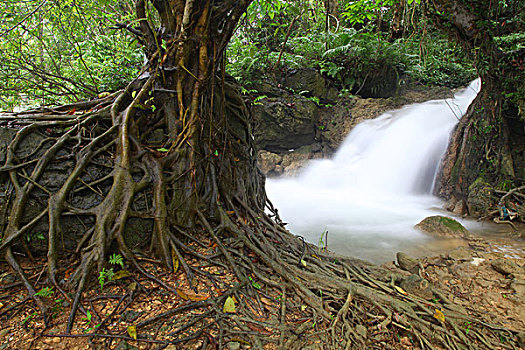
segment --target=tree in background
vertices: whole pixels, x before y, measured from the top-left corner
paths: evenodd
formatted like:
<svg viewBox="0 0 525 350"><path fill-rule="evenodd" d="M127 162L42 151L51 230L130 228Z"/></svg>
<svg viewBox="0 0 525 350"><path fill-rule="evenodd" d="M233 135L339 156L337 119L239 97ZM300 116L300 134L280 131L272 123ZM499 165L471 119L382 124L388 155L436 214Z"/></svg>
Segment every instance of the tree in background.
<svg viewBox="0 0 525 350"><path fill-rule="evenodd" d="M0 110L27 106L56 104L76 101L94 97L103 92L116 90L125 87L131 77L138 73L144 57L140 46L135 40L131 42L135 35L130 32L118 29L125 22L131 22L134 16L132 7L126 2L96 0L83 2L49 0L45 1L5 1L0 4L0 51L2 58L0 65Z"/></svg>
<svg viewBox="0 0 525 350"><path fill-rule="evenodd" d="M525 36L525 3L521 1L507 0L495 2L488 1L430 0L426 4L427 12L435 24L446 32L474 57L477 71L482 81L482 90L456 129L446 159L446 165L443 171L443 182L441 193L446 196L466 201L472 215L487 215L488 206L477 207L474 198L480 190L488 191L492 185L505 193L514 187L519 188L525 181L524 147L522 142L525 131L525 48L523 44Z"/></svg>

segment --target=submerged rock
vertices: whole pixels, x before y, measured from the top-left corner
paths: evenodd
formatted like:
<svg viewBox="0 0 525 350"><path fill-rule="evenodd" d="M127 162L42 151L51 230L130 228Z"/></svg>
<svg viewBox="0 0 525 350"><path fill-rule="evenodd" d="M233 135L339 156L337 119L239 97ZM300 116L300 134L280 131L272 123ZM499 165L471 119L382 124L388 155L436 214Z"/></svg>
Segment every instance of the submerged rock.
<svg viewBox="0 0 525 350"><path fill-rule="evenodd" d="M463 238L468 236L468 231L462 224L455 220L451 218L443 216L437 215L435 216L427 217L414 227L424 232L440 238Z"/></svg>

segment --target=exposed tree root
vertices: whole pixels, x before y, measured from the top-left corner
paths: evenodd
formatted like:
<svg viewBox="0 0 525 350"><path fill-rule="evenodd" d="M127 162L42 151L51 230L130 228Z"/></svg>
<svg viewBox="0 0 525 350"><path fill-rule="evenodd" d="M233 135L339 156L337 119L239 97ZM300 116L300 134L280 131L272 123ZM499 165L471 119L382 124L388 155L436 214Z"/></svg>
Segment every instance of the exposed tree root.
<svg viewBox="0 0 525 350"><path fill-rule="evenodd" d="M65 122L46 113L33 112L33 123L18 130L10 145L2 171L9 174L15 193L9 206L10 218L3 237L1 248L7 261L15 271L46 319L48 310L12 253L24 236L47 219L47 278L58 290L76 288L65 336L83 336L130 340L128 336L102 333L111 318L130 306L137 290L123 296L115 309L100 322L101 327L94 333L69 335L79 320L75 313L82 303L83 292L92 281L93 271L101 271L106 265L112 244L135 270L164 288L186 298L189 302L136 324L138 330L159 326L167 322L177 324L176 329L157 339L139 339L161 346L190 342L223 348L228 341L240 339L257 348L271 347L296 348L322 341L334 348L354 349L365 348L395 348L396 335L411 335L414 349L470 349L511 348L516 340L510 331L486 323L480 315L469 315L456 312L452 303L436 292L437 302L430 302L413 295L403 295L396 286L404 277L358 260L333 255L294 237L280 226L278 217L269 218L257 203L249 202L240 191L213 203L215 218L203 213L207 206L196 208L193 226L178 225L169 217L177 205L169 193L174 185L189 173L184 169L175 172L168 162L179 157L176 145L169 154L160 156L136 137L131 107L148 93L147 81L126 108L114 106L124 100L124 92L110 105L94 113L87 112ZM149 244L162 264L173 271L179 266L185 277L184 285L196 295L206 292L206 300L184 295L180 286L170 285L147 270L137 257L144 254L126 244L126 226L130 217L148 218L154 222ZM69 277L65 277L57 261L66 257L58 248L64 217L94 217L93 225L86 227L76 253L77 266ZM74 164L64 182L54 192L41 183L49 166L75 149ZM29 132L43 131L52 128L46 144L25 155L19 151L19 146ZM31 200L47 197L47 207L32 219L23 215ZM75 207L72 203L75 197L87 193L99 196L98 204L88 208ZM109 161L113 164L109 173L100 171L99 177L89 180L85 176L87 168ZM222 309L226 298L235 296L237 313L225 313ZM224 192L219 181L209 188L208 198ZM221 275L213 275L201 264L221 270ZM261 301L280 294L281 298L266 305ZM225 284L222 274L231 274L233 281ZM467 336L463 326L466 321L473 324ZM298 324L294 319L298 314L304 317ZM270 319L268 310L273 310L277 316ZM109 110L121 111L110 117ZM242 188L251 184L235 183ZM88 137L85 130L93 130ZM199 286L197 280L207 282ZM146 192L146 202L141 194ZM438 317L440 311L445 319ZM65 285L58 281L67 280Z"/></svg>
<svg viewBox="0 0 525 350"><path fill-rule="evenodd" d="M403 292L398 286L404 276L358 260L334 255L305 242L286 231L264 192L264 179L256 166L249 113L235 89L223 77L218 84L220 93L206 90L208 46L202 45L196 55L201 76L179 69L171 78L159 67L151 68L145 78L133 82L124 90L104 99L75 105L0 116L0 123L16 129L0 172L9 176L5 181L9 201L5 203L9 215L0 246L0 251L26 288L47 322L49 310L13 254L14 250L24 250L24 238L36 230L44 230L47 241L47 281L70 300L69 291L74 293L64 337L83 336L133 340L122 334L111 334L107 327L111 318L123 312L144 289L136 280L111 312L100 319L99 329L89 334L73 334L81 323L76 310L89 307L82 295L103 269L108 268L109 253L118 252L138 274L184 300L181 305L136 324L138 331L157 329L155 339L138 339L164 347L172 343L222 349L231 341L246 343L255 348L299 349L319 342L335 349L398 348L397 336L411 336L413 349L487 349L516 347L516 337L512 332L486 323L481 315L461 313L437 291L433 302ZM66 223L73 217L81 223L75 246L67 252L63 247L64 235L74 237L72 232L65 232ZM175 285L153 269L150 262L157 262L170 272L185 275ZM132 219L151 224L148 232L133 232ZM54 170L61 163L66 164L67 176L56 181ZM179 68L186 64L187 56L179 54L174 61ZM201 21L208 18L206 6L197 20L197 35ZM159 334L162 326L169 323L174 329L166 334ZM143 233L138 243L130 244L131 237ZM466 334L463 325L466 321L474 324ZM73 262L68 270L60 266L62 261ZM223 308L227 301L235 304L235 310ZM38 139L36 146L27 146L31 137ZM27 214L32 207L38 208L36 214ZM165 86L177 86L178 91L168 90ZM167 50L179 50L177 44ZM267 206L272 214L264 213Z"/></svg>

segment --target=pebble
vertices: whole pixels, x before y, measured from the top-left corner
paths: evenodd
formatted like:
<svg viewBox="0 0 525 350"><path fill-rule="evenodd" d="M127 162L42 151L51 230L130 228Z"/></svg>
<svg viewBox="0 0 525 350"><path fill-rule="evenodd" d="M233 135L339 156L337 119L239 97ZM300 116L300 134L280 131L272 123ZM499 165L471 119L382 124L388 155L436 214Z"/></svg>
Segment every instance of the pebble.
<svg viewBox="0 0 525 350"><path fill-rule="evenodd" d="M406 271L408 271L414 274L418 273L419 269L419 261L416 259L411 257L404 253L400 252L399 251L396 255L398 264L400 268Z"/></svg>
<svg viewBox="0 0 525 350"><path fill-rule="evenodd" d="M229 342L227 345L229 350L239 350L240 348L240 343L238 342Z"/></svg>

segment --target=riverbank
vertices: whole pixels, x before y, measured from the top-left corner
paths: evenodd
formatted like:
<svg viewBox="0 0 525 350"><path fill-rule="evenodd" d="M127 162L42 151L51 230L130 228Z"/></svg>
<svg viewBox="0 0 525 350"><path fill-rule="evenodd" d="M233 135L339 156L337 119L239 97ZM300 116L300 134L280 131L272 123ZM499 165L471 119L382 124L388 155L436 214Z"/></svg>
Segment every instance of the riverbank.
<svg viewBox="0 0 525 350"><path fill-rule="evenodd" d="M456 238L454 241L457 246L439 254L412 259L418 264L417 274L428 281L431 286L440 290L446 299L457 308L469 313L474 312L486 315L488 320L503 327L520 332L525 332L525 241L517 235L525 230L525 225L517 225L518 231L504 226L488 223L484 231L472 232L464 238ZM397 272L399 264L393 262L382 265ZM466 330L476 326L469 323L464 325Z"/></svg>

